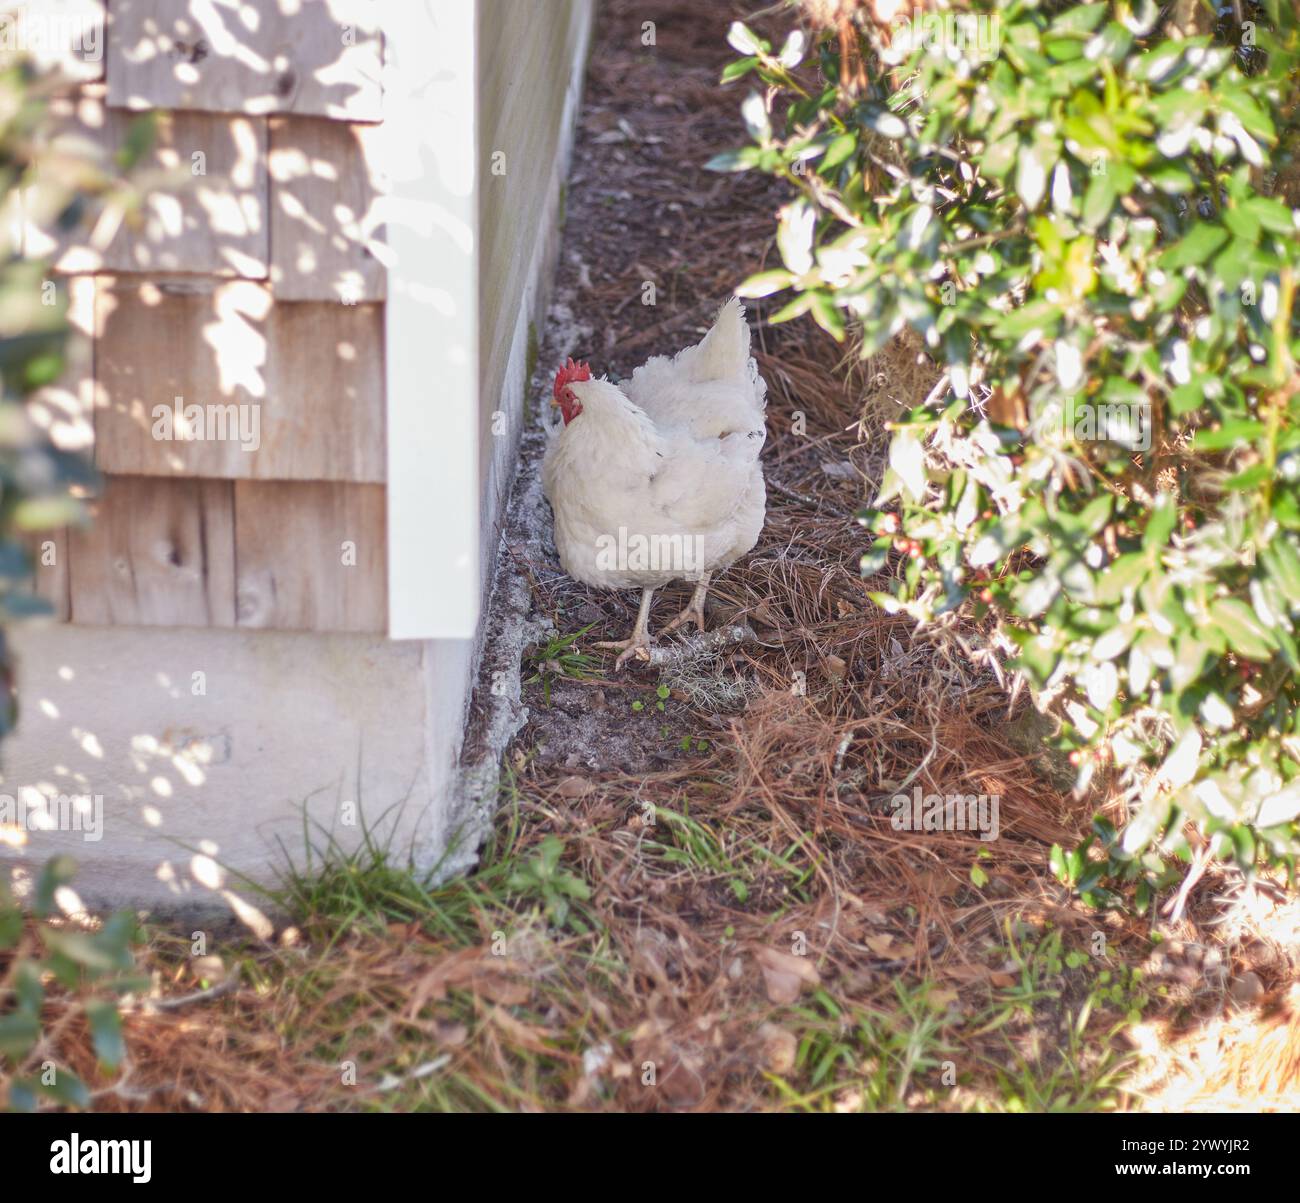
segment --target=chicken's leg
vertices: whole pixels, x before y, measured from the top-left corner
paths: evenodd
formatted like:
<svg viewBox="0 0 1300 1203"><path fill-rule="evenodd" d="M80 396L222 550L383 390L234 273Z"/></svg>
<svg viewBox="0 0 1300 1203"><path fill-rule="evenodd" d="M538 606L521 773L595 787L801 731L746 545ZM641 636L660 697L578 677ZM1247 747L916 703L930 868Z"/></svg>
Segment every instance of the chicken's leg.
<svg viewBox="0 0 1300 1203"><path fill-rule="evenodd" d="M638 616L631 636L627 640L598 642L593 645L598 648L617 649L621 652L615 663L614 671L618 672L626 661L644 651L643 659L648 659L651 640L648 630L649 615L654 589L646 587L643 591Z"/></svg>
<svg viewBox="0 0 1300 1203"><path fill-rule="evenodd" d="M688 604L664 629L664 634L673 631L680 625L690 621L694 621L699 631L703 632L705 627L704 601L709 585L711 573L705 572L701 577Z"/></svg>

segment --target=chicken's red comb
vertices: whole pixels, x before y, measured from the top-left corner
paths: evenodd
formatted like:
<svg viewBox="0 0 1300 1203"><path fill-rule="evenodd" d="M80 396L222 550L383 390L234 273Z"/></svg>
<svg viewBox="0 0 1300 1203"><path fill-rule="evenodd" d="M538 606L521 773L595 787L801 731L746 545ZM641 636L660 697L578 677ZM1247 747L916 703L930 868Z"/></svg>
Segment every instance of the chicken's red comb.
<svg viewBox="0 0 1300 1203"><path fill-rule="evenodd" d="M575 381L582 382L591 380L591 370L589 364L585 362L576 362L570 357L565 364L557 372L553 392L557 400L561 391L566 385Z"/></svg>

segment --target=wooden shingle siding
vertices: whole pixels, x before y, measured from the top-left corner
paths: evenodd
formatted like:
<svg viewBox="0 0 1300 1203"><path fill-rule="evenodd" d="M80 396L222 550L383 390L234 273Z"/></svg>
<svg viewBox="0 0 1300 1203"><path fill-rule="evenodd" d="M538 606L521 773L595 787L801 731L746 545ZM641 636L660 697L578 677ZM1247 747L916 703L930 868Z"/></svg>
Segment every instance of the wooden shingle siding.
<svg viewBox="0 0 1300 1203"><path fill-rule="evenodd" d="M102 494L92 505L93 522L88 528L39 535L56 541L55 563L37 574L37 591L60 607L60 616L85 625L241 627L284 630L383 632L387 616L384 486L330 482L228 481L118 475L106 478Z"/></svg>
<svg viewBox="0 0 1300 1203"><path fill-rule="evenodd" d="M94 525L71 531L69 552L71 621L91 625L201 626L232 627L235 618L233 493L231 482L206 480L167 480L144 477L109 477L94 508Z"/></svg>
<svg viewBox="0 0 1300 1203"><path fill-rule="evenodd" d="M337 481L361 484L383 482L386 476L383 306L379 304L344 305L336 302L277 302L272 307L269 333L268 405L272 420L263 423L263 449L252 458L264 457L251 475L265 479Z"/></svg>
<svg viewBox="0 0 1300 1203"><path fill-rule="evenodd" d="M382 254L383 229L376 217L376 202L384 188L374 169L372 147L379 128L312 118L278 117L270 120L271 238L271 283L277 298L285 300L340 300L350 303L385 300L387 273L377 254Z"/></svg>
<svg viewBox="0 0 1300 1203"><path fill-rule="evenodd" d="M408 235L392 286L410 316L397 346L420 353L398 377L410 422L398 445L411 449L422 435L466 450L442 472L425 472L431 453L407 467L438 481L454 477L464 459L465 497L473 490L473 423L481 427L481 469L501 444L490 424L509 370L517 374L538 270L556 208L556 147L591 9L583 0L433 0L424 27L395 19L417 0L264 0L24 0L32 6L106 13L100 61L75 61L54 101L57 143L110 160L143 112L153 113L158 134L134 176L148 199L103 246L91 245L90 230L54 231L52 216L19 204L19 248L53 262L55 286L68 289L73 325L63 376L37 398L33 409L61 445L89 450L105 479L92 526L54 534L55 558L39 570L34 585L72 623L381 632L389 626L386 374L401 357L386 346L391 258L383 222ZM431 149L454 144L465 176L454 183L464 209L391 190L390 180L448 171L446 162L393 142L427 126L430 52L423 37L399 39L412 53L394 56L389 124L383 126L381 11L391 26L456 32L438 45L471 74L446 112L458 118ZM453 226L461 282L469 281L468 324L445 349L477 372L478 403L447 398L426 353L426 331L446 329L450 290L442 254L420 255ZM393 484L415 517L401 546L419 555L426 506L411 507L412 489ZM440 576L394 592L423 606L443 592ZM442 573L457 557L428 557Z"/></svg>
<svg viewBox="0 0 1300 1203"><path fill-rule="evenodd" d="M387 623L386 498L383 486L373 485L238 481L235 485L235 506L238 624L243 627L329 631L384 631Z"/></svg>
<svg viewBox="0 0 1300 1203"><path fill-rule="evenodd" d="M97 289L95 458L100 470L107 473L232 477L248 472L251 457L230 434L238 432L240 409L266 423L267 318L272 298L262 285L246 281L223 282L209 277L146 278L100 277ZM225 437L218 437L208 424L157 426L156 407L175 408L221 406L221 416L231 422Z"/></svg>
<svg viewBox="0 0 1300 1203"><path fill-rule="evenodd" d="M110 104L131 109L160 108L256 114L289 113L374 122L382 120L382 44L374 0L259 0L208 0L203 4L173 0L112 0L106 64Z"/></svg>
<svg viewBox="0 0 1300 1203"><path fill-rule="evenodd" d="M384 477L384 423L382 309L377 305L280 302L261 284L196 277L146 278L99 278L97 291L95 456L101 470L109 473L287 480L378 482Z"/></svg>
<svg viewBox="0 0 1300 1203"><path fill-rule="evenodd" d="M90 231L82 227L51 233L53 214L33 214L27 224L25 251L29 256L50 257L57 271L68 273L103 272L186 272L262 279L268 275L270 257L266 160L268 130L264 119L184 112L157 115L154 142L138 169L157 189L146 201L144 214L124 222L109 245L101 251L91 244ZM137 116L104 105L96 87L53 101L53 146L66 146L70 154L110 157L123 145Z"/></svg>

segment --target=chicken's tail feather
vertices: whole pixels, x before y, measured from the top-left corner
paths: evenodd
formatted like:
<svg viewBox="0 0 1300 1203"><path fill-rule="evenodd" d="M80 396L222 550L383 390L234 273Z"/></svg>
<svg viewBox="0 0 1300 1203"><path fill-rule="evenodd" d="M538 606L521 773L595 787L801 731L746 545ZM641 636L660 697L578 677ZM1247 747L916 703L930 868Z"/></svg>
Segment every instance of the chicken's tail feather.
<svg viewBox="0 0 1300 1203"><path fill-rule="evenodd" d="M696 349L691 374L696 381L744 378L749 375L750 353L750 332L742 303L734 297L722 306L713 326Z"/></svg>

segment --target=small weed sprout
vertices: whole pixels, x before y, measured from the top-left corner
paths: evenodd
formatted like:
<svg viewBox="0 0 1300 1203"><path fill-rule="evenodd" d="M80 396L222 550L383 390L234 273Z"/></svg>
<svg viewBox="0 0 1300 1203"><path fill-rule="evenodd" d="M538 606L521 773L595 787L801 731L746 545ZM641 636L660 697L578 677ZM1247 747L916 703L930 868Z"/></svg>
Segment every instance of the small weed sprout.
<svg viewBox="0 0 1300 1203"><path fill-rule="evenodd" d="M530 651L527 658L533 674L526 678L526 684L542 683L545 705L550 705L552 683L556 678L565 677L582 680L591 675L596 663L595 657L578 650L577 640L588 632L594 624L589 624L577 632L567 635L555 635L543 645Z"/></svg>

